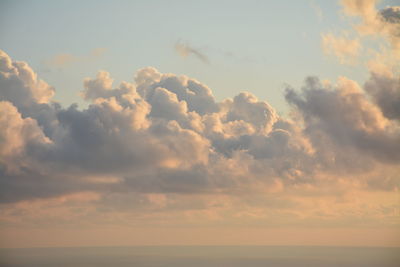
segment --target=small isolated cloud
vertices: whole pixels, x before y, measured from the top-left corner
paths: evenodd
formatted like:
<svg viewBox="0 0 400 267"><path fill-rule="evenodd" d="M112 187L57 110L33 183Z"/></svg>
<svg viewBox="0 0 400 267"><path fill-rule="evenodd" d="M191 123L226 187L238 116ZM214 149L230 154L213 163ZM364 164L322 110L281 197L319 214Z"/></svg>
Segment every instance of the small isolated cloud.
<svg viewBox="0 0 400 267"><path fill-rule="evenodd" d="M106 48L96 48L92 50L91 50L89 54L84 56L77 56L72 54L66 53L57 54L50 59L46 61L46 64L51 67L57 67L59 68L67 66L71 64L77 63L81 63L95 60L99 58L104 55L107 50Z"/></svg>
<svg viewBox="0 0 400 267"><path fill-rule="evenodd" d="M186 58L191 55L193 55L204 63L208 64L210 63L208 57L198 49L194 48L190 45L187 43L183 43L179 41L175 44L175 50L181 57Z"/></svg>
<svg viewBox="0 0 400 267"><path fill-rule="evenodd" d="M101 48L96 48L91 51L89 57L90 58L95 58L103 56L106 52L107 50L108 49L104 48L99 47Z"/></svg>
<svg viewBox="0 0 400 267"><path fill-rule="evenodd" d="M323 13L321 7L318 5L313 1L311 1L310 4L311 7L315 13L319 21L322 21L323 17Z"/></svg>
<svg viewBox="0 0 400 267"><path fill-rule="evenodd" d="M77 60L77 58L71 54L58 54L54 56L54 57L47 61L48 65L59 67L61 67L69 64L72 63Z"/></svg>
<svg viewBox="0 0 400 267"><path fill-rule="evenodd" d="M322 34L322 47L325 54L330 55L337 57L342 64L354 64L359 54L361 49L361 45L359 39L350 39L344 36L338 37L332 34L328 33L329 34Z"/></svg>

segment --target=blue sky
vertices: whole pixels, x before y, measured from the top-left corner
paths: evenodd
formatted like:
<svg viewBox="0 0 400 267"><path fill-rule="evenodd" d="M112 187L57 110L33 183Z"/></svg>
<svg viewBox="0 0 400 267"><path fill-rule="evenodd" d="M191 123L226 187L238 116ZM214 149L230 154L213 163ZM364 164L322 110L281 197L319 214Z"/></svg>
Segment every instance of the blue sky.
<svg viewBox="0 0 400 267"><path fill-rule="evenodd" d="M94 76L96 71L102 69L110 72L117 83L123 80L131 80L133 74L137 69L148 66L154 66L161 71L187 75L195 78L209 86L218 100L229 97L245 90L254 93L257 97L268 101L280 111L286 110L282 94L286 83L299 88L307 75L314 75L324 79L335 80L340 74L362 82L367 76L366 68L342 65L333 59L323 55L321 47L321 32L337 31L348 26L349 21L340 14L340 5L335 1L120 1L1 1L0 29L2 48L14 58L20 60L25 60L37 71L39 76L55 87L57 92L55 99L65 104L82 103L78 95L85 77ZM94 48L106 48L106 54L93 60L85 60L57 68L45 64L58 54L69 54L79 57L86 57ZM205 64L194 57L180 58L174 50L174 44L179 40L186 42L206 55L210 59L210 64ZM388 5L391 1L384 1L380 6Z"/></svg>

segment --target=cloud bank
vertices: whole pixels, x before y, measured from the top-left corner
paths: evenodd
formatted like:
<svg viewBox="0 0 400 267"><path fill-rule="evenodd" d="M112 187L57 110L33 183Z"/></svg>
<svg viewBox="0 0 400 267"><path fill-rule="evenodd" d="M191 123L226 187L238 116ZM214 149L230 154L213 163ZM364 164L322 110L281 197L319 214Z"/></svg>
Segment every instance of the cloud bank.
<svg viewBox="0 0 400 267"><path fill-rule="evenodd" d="M160 72L155 68L149 67L138 70L132 80L115 85L111 74L105 71L84 80L81 96L90 105L82 110L75 104L65 107L54 101L55 88L40 79L26 62L15 61L0 49L0 219L4 225L22 225L26 222L41 225L71 221L90 224L94 221L125 224L158 225L160 221L174 225L186 224L277 225L362 225L395 227L399 225L397 194L400 184L400 80L398 74L389 67L383 52L371 68L369 79L363 85L342 76L333 84L323 83L316 77L307 77L302 88L286 88L285 99L291 108L290 116L282 117L269 103L246 91L218 102L209 87L190 77ZM327 53L335 55L344 63L352 62L360 53L362 35L381 35L392 47L385 52L396 58L399 45L399 7L388 7L379 11L375 7L375 1L346 1L341 2L347 15L361 17L360 23L354 26L358 36L353 40L328 34L323 35L323 43ZM183 57L193 55L205 63L210 63L206 55L186 44L178 42L174 48ZM82 60L66 53L53 59L53 65L59 66ZM95 50L88 58L99 57L105 51Z"/></svg>

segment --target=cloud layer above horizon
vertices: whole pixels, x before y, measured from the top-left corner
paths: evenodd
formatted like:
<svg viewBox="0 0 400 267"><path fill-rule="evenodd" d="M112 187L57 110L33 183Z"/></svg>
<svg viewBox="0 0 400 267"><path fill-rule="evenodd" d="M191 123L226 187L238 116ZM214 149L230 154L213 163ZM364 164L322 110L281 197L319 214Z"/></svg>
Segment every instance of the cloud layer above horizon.
<svg viewBox="0 0 400 267"><path fill-rule="evenodd" d="M353 191L397 191L399 186L400 139L399 80L393 76L373 73L363 88L349 78L341 77L335 85L324 84L315 77L308 77L300 91L288 88L285 96L292 109L292 118L282 118L267 102L259 100L248 91L217 103L209 87L189 77L161 73L151 66L137 71L133 82L124 82L115 87L109 73L101 70L96 77L85 79L82 97L91 104L85 109L79 109L75 104L65 108L52 100L55 90L44 81L40 80L27 63L13 60L4 52L0 51L0 127L1 144L0 173L0 200L5 206L30 200L51 199L85 193L95 205L118 209L143 209L142 205L155 205L167 210L177 208L187 210L193 209L192 204L180 203L180 198L210 198L216 201L252 201L242 195L260 195L261 199L246 205L285 208L300 205L289 198L299 194L318 195L329 188L330 194L337 197ZM209 209L209 200L201 199L199 209Z"/></svg>

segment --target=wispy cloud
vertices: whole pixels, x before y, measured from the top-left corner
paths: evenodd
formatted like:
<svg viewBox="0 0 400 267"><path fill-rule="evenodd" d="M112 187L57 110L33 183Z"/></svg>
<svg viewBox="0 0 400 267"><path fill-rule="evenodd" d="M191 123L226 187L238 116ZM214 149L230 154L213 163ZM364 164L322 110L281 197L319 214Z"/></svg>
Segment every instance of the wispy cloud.
<svg viewBox="0 0 400 267"><path fill-rule="evenodd" d="M346 36L336 36L330 33L326 34L322 34L322 47L325 54L330 55L337 57L342 64L354 64L360 52L362 47L359 39L351 39Z"/></svg>
<svg viewBox="0 0 400 267"><path fill-rule="evenodd" d="M45 62L47 66L54 67L64 67L69 65L78 63L89 62L97 59L101 57L106 53L107 49L105 48L96 48L92 50L91 50L89 54L87 55L82 56L78 56L67 53L62 53L55 55L51 58Z"/></svg>
<svg viewBox="0 0 400 267"><path fill-rule="evenodd" d="M323 19L323 13L321 7L313 1L310 1L309 3L311 7L315 13L319 21L322 21Z"/></svg>
<svg viewBox="0 0 400 267"><path fill-rule="evenodd" d="M399 32L400 24L400 6L390 6L378 11L376 5L378 0L367 0L363 1L353 0L341 0L342 12L344 16L352 16L360 18L359 22L352 24L352 28L344 30L345 34L338 36L331 33L325 33L321 35L321 42L325 54L333 55L337 57L341 63L348 64L354 64L361 51L368 51L369 62L368 63L369 66L387 65L387 67L392 67L397 64L391 62L400 60L400 36ZM366 36L380 37L378 48L364 47L363 41ZM354 36L351 38L347 37L350 35ZM375 59L371 58L373 55Z"/></svg>
<svg viewBox="0 0 400 267"><path fill-rule="evenodd" d="M354 30L361 36L380 36L387 40L391 47L391 51L392 55L400 59L400 35L399 31L400 25L400 6L389 6L381 10L376 9L377 0L368 0L364 1L350 0L342 0L341 3L343 7L343 14L350 16L355 16L361 18L361 22L354 25Z"/></svg>
<svg viewBox="0 0 400 267"><path fill-rule="evenodd" d="M191 55L193 55L204 63L209 64L210 62L207 56L198 49L197 49L193 47L188 43L184 43L180 41L179 41L174 45L175 50L181 57L186 58Z"/></svg>

